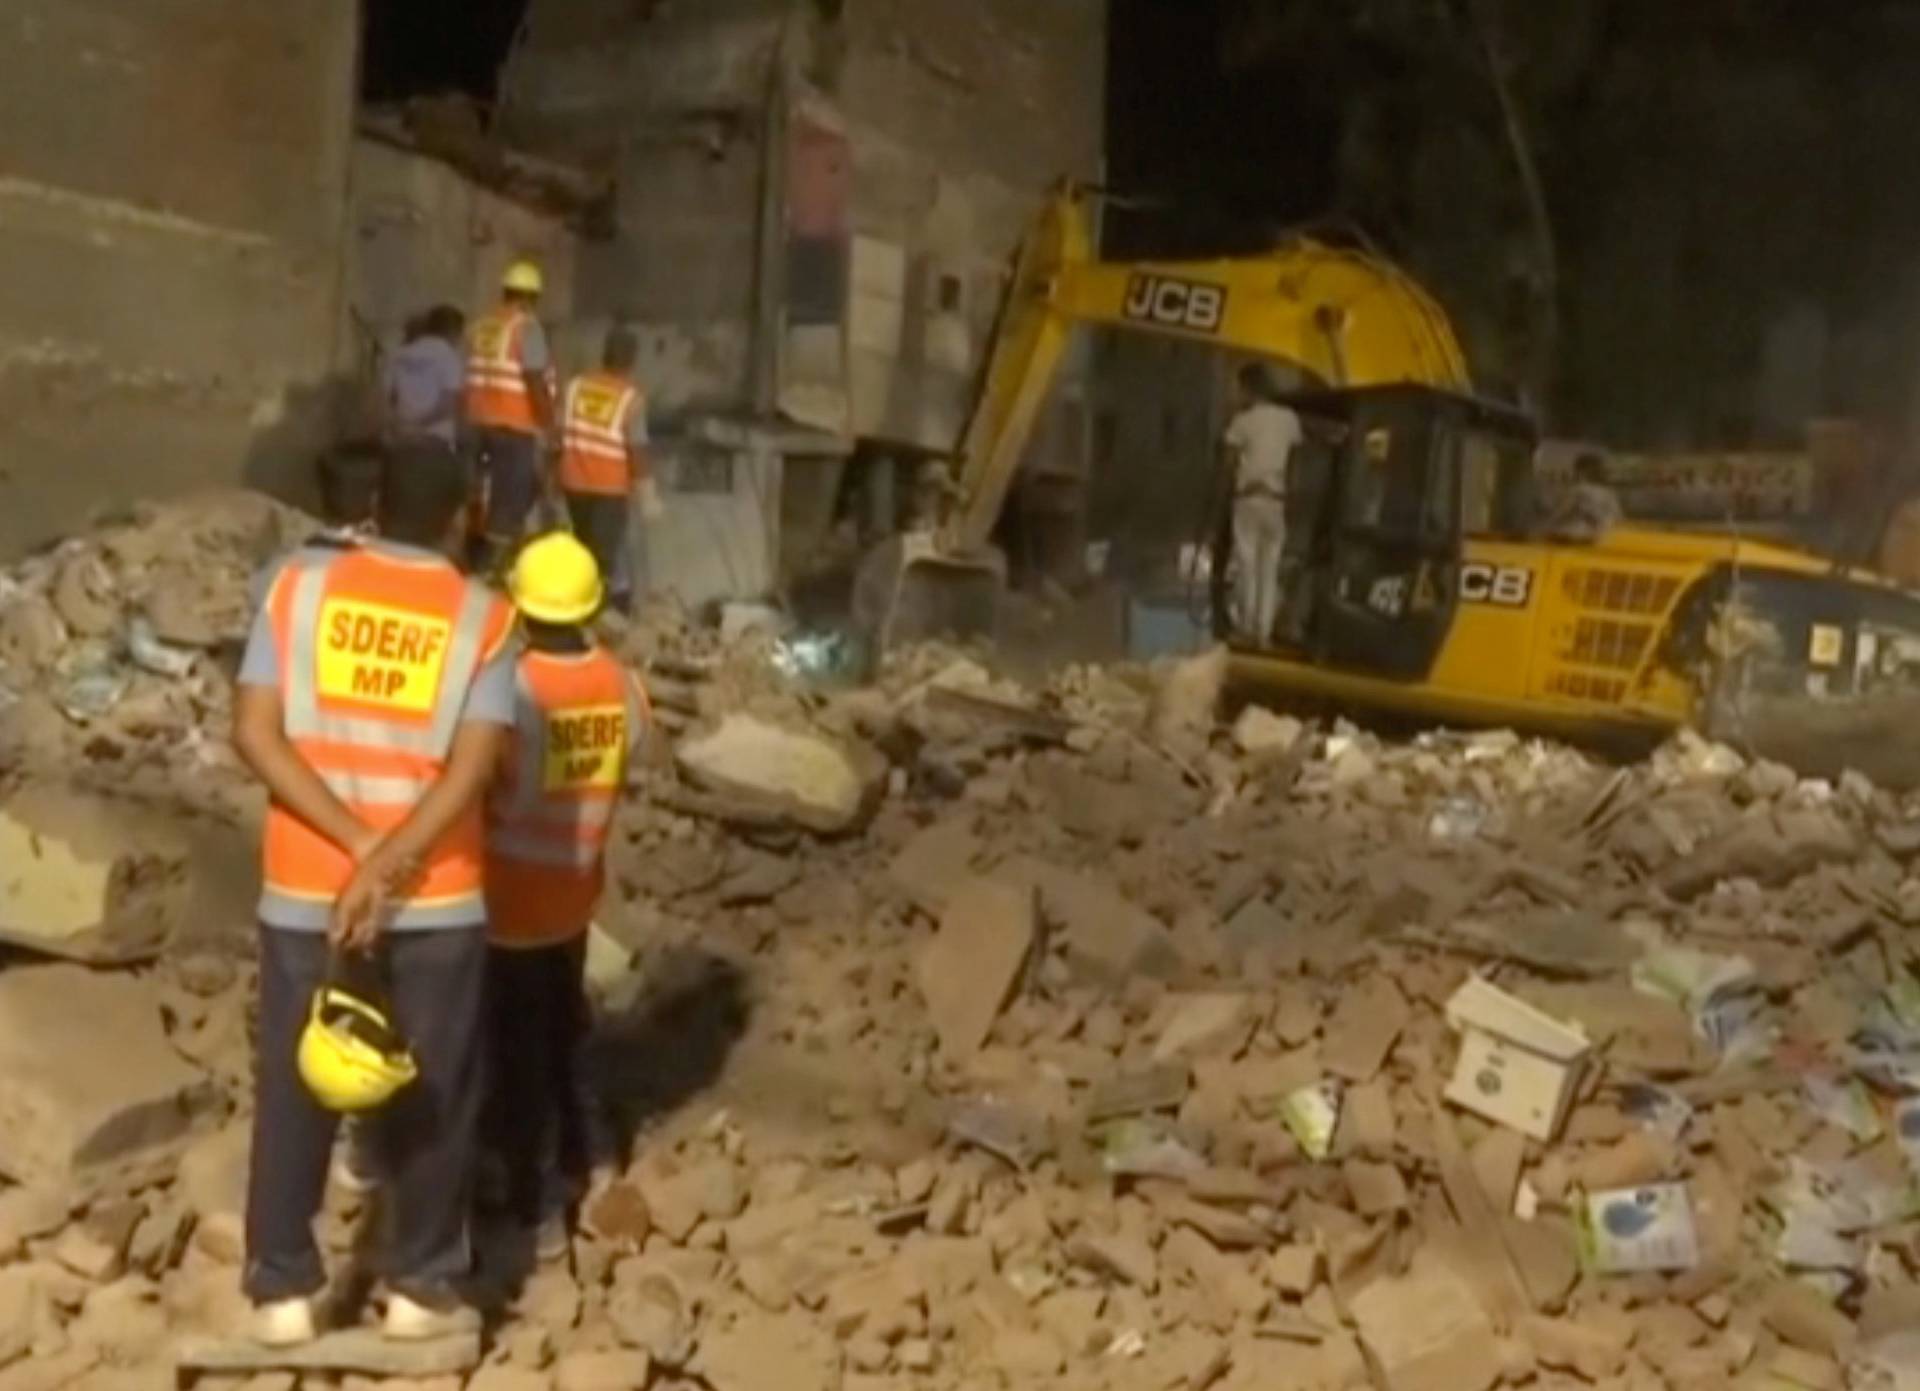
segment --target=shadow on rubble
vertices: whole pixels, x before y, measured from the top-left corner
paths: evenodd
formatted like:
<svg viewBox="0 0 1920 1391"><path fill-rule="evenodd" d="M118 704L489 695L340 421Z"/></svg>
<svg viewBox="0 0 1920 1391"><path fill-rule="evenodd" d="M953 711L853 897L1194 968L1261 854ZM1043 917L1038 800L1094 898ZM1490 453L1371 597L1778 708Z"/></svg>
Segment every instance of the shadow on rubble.
<svg viewBox="0 0 1920 1391"><path fill-rule="evenodd" d="M702 949L682 945L648 966L644 991L628 1006L602 1021L591 1043L589 1061L596 1092L622 1157L631 1151L634 1139L650 1120L673 1111L717 1081L734 1045L744 1033L751 1013L745 974L737 963Z"/></svg>

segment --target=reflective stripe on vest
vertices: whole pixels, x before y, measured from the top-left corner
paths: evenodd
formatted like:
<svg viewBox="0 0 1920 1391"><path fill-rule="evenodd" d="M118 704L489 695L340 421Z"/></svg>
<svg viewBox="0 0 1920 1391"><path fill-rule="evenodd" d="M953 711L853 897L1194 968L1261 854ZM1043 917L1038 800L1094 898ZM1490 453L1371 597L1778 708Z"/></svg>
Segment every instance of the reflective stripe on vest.
<svg viewBox="0 0 1920 1391"><path fill-rule="evenodd" d="M505 306L477 320L470 333L466 373L466 412L470 424L532 433L537 427L531 396L527 388L523 355L524 327L530 317L524 310Z"/></svg>
<svg viewBox="0 0 1920 1391"><path fill-rule="evenodd" d="M586 929L601 888L604 851L624 782L628 757L646 716L634 682L618 661L602 649L580 654L523 653L516 670L516 722L511 760L488 805L488 914L491 939L507 946L537 946L568 939Z"/></svg>
<svg viewBox="0 0 1920 1391"><path fill-rule="evenodd" d="M371 547L332 555L301 556L283 571L267 606L281 662L282 728L300 756L359 820L378 829L399 824L444 769L475 677L490 643L504 641L509 615L500 600L441 563L393 558ZM262 920L278 927L324 927L327 909L354 868L344 850L275 802L267 822ZM429 853L416 879L396 901L391 927L475 926L483 919L483 829L477 812L457 823Z"/></svg>
<svg viewBox="0 0 1920 1391"><path fill-rule="evenodd" d="M578 492L626 494L631 488L632 474L628 435L633 410L641 408L640 392L632 382L606 374L595 373L582 376L569 383L564 404L562 454L558 478L563 489Z"/></svg>

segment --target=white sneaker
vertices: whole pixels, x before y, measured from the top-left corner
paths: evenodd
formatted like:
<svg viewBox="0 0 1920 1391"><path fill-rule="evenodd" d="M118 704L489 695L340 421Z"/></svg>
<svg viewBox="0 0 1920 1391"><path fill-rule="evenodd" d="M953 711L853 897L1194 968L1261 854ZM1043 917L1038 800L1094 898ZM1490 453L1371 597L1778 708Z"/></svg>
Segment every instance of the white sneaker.
<svg viewBox="0 0 1920 1391"><path fill-rule="evenodd" d="M252 1326L252 1340L263 1346L273 1348L293 1347L312 1341L318 1336L312 1300L301 1297L263 1303L255 1307Z"/></svg>
<svg viewBox="0 0 1920 1391"><path fill-rule="evenodd" d="M456 1305L443 1310L437 1310L396 1292L389 1297L382 1330L388 1340L410 1342L426 1341L478 1331L481 1326L478 1311L464 1305Z"/></svg>

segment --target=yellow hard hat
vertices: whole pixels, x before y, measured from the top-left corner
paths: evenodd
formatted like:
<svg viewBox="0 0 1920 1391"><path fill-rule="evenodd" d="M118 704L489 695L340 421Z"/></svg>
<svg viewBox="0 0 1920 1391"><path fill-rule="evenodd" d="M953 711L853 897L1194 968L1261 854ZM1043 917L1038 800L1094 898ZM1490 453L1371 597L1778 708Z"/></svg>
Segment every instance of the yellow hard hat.
<svg viewBox="0 0 1920 1391"><path fill-rule="evenodd" d="M310 1092L323 1107L336 1112L361 1112L378 1108L417 1077L417 1065L410 1050L381 1009L332 983L316 990L298 1046L297 1069Z"/></svg>
<svg viewBox="0 0 1920 1391"><path fill-rule="evenodd" d="M542 294L544 289L543 275L538 265L531 260L519 259L510 264L503 275L502 284L504 290L535 295Z"/></svg>
<svg viewBox="0 0 1920 1391"><path fill-rule="evenodd" d="M531 540L519 553L509 574L508 589L517 609L531 619L556 624L585 623L599 610L603 597L603 583L598 565L589 549L568 532L556 531Z"/></svg>

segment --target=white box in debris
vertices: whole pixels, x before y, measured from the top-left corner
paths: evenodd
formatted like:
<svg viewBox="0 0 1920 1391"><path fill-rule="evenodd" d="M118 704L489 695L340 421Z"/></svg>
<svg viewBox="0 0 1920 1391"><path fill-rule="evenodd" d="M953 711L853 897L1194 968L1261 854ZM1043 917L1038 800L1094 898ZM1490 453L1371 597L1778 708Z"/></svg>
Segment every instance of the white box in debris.
<svg viewBox="0 0 1920 1391"><path fill-rule="evenodd" d="M1690 1270L1699 1263L1699 1246L1689 1193L1684 1184L1670 1183L1588 1193L1581 1213L1580 1232L1584 1264L1599 1273L1610 1274Z"/></svg>
<svg viewBox="0 0 1920 1391"><path fill-rule="evenodd" d="M1449 1024L1462 1035L1461 1053L1444 1095L1453 1103L1540 1140L1551 1140L1559 1129L1577 1089L1591 1044L1582 1030L1557 1020L1476 975L1463 984L1446 1005Z"/></svg>

